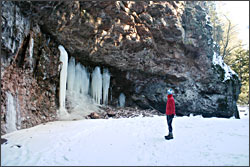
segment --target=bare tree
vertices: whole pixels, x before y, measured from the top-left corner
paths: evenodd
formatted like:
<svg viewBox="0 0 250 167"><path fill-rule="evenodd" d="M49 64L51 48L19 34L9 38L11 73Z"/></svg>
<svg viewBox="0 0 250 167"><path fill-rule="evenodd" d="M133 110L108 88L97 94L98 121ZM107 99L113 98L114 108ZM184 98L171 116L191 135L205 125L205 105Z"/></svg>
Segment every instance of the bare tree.
<svg viewBox="0 0 250 167"><path fill-rule="evenodd" d="M225 15L223 15L226 19L228 23L228 25L226 31L224 35L225 35L225 39L224 37L221 41L221 55L223 59L231 54L234 49L235 51L235 49L243 46L241 42L236 41L236 42L233 41L233 37L237 32L236 27L237 29L237 25L232 25L232 23L230 19Z"/></svg>

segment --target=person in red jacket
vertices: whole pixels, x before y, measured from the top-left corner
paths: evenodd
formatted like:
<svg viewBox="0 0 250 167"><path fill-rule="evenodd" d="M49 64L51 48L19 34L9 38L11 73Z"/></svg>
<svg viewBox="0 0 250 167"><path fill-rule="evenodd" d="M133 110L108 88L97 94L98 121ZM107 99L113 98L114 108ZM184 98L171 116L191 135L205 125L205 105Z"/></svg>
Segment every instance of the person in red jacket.
<svg viewBox="0 0 250 167"><path fill-rule="evenodd" d="M173 97L173 93L172 89L170 89L167 91L168 97L166 107L166 113L167 121L169 132L168 136L165 136L165 139L170 140L168 139L173 139L173 132L172 123L175 113L175 102Z"/></svg>

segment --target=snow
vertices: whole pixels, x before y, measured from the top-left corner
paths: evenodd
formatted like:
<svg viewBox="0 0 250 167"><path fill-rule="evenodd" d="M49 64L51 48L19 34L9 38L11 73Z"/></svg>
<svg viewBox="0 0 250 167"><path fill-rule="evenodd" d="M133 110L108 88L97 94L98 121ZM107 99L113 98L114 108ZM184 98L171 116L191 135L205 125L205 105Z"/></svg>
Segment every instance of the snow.
<svg viewBox="0 0 250 167"><path fill-rule="evenodd" d="M239 113L241 119L244 118L249 117L249 105L244 105L246 106L242 105L244 106L240 105L237 105Z"/></svg>
<svg viewBox="0 0 250 167"><path fill-rule="evenodd" d="M167 133L167 124L165 116L144 117L140 116L135 118L107 119L68 121L60 121L52 122L34 127L13 132L2 136L4 138L8 140L7 144L2 144L1 164L4 166L10 165L55 166L72 166L76 165L85 166L93 165L98 166L113 165L117 166L156 165L192 166L211 165L223 166L244 165L249 166L249 116L243 119L207 118L202 118L201 116L181 117L174 117L173 124L174 139L168 141L163 138Z"/></svg>
<svg viewBox="0 0 250 167"><path fill-rule="evenodd" d="M229 80L233 77L231 76L234 75L239 76L226 64L225 64L221 56L219 55L215 52L214 51L213 60L213 64L216 65L220 65L222 69L223 69L225 73L223 82L227 81L225 80Z"/></svg>
<svg viewBox="0 0 250 167"><path fill-rule="evenodd" d="M99 112L99 110L98 106L94 101L89 95L83 94L73 91L68 91L67 89L67 94L68 108L69 114L65 116L61 116L60 119L61 120L75 120L84 119L84 117L92 113L93 112Z"/></svg>

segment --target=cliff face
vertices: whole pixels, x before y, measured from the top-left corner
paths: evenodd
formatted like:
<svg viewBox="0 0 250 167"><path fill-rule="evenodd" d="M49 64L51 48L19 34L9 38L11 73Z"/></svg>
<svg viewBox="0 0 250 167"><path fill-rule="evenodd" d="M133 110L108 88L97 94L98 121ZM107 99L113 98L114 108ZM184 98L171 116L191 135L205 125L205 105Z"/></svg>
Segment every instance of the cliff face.
<svg viewBox="0 0 250 167"><path fill-rule="evenodd" d="M56 120L56 112L58 101L58 95L57 91L59 84L58 60L59 56L56 43L47 43L48 39L45 34L41 33L40 26L32 24L32 20L22 14L21 9L10 1L2 2L2 37L1 60L1 134L14 130L14 129L6 130L6 121L8 118L12 118L16 116L16 120L12 120L16 123L16 129L28 128L44 122ZM7 98L7 94L11 94L11 98Z"/></svg>
<svg viewBox="0 0 250 167"><path fill-rule="evenodd" d="M1 107L4 114L6 110L6 103L5 92L11 92L18 100L20 95L27 94L19 100L20 112L24 117L33 114L35 122L31 125L40 123L44 115L49 113L45 120L53 120L57 106L58 97L57 93L59 76L58 66L59 60L59 52L57 48L59 44L63 45L70 56L75 57L76 61L92 69L96 66L108 68L111 74L112 99L109 104L116 106L120 93L124 93L126 97L126 106L138 106L143 109L154 108L164 112L166 103L166 90L170 88L174 89L174 97L176 101L176 115L187 115L191 113L207 116L230 117L237 113L236 101L240 92L240 81L236 75L225 72L227 66L217 61L216 50L212 37L212 29L207 18L205 2L187 2L161 1L139 2L129 1L103 2L75 1L73 2L2 2L3 7L2 14L2 52L4 56L2 60L2 103ZM30 48L34 48L31 54ZM26 91L20 94L21 90Z"/></svg>

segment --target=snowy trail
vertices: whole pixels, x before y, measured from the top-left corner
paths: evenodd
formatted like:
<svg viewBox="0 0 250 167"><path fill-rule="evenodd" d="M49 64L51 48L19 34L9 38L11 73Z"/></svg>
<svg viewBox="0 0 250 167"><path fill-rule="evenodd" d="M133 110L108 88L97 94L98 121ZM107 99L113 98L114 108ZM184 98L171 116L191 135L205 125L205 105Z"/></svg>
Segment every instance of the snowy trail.
<svg viewBox="0 0 250 167"><path fill-rule="evenodd" d="M157 116L144 118L146 117L100 120L65 121L52 122L27 129L22 130L7 134L1 137L8 139L7 144L1 145L2 154L1 155L1 165L23 165L44 166L48 165L53 166L59 165L63 166L72 165L81 165L85 166L90 165L124 165L128 166L133 165L200 165L249 165L249 118L239 119L208 118L194 117L176 117L173 122L174 136L174 140L166 141L163 136L167 134L167 124L164 116ZM20 145L20 148L15 145Z"/></svg>

